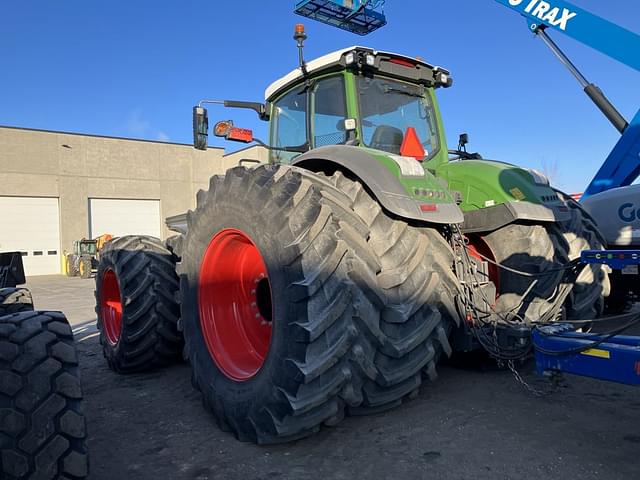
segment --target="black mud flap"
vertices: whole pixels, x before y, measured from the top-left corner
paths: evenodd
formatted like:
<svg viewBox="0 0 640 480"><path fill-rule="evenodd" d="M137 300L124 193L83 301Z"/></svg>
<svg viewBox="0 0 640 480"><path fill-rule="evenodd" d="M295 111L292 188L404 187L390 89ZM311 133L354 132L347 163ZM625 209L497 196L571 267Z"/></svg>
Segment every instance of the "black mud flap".
<svg viewBox="0 0 640 480"><path fill-rule="evenodd" d="M21 252L8 252L6 253L0 253L0 288L11 287L15 287L18 285L26 283Z"/></svg>

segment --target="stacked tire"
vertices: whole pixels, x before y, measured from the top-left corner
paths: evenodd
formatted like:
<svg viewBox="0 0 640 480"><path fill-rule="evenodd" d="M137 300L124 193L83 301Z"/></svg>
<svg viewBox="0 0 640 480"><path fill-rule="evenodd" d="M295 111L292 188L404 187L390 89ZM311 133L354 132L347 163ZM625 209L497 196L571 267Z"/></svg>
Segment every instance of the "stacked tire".
<svg viewBox="0 0 640 480"><path fill-rule="evenodd" d="M32 296L29 290L25 288L0 288L0 317L10 314L34 310Z"/></svg>
<svg viewBox="0 0 640 480"><path fill-rule="evenodd" d="M120 373L140 372L164 366L181 359L183 344L182 336L178 331L179 307L176 298L179 285L175 269L176 258L159 239L148 236L126 236L117 238L107 243L102 252L96 276L96 310L103 353L111 369Z"/></svg>
<svg viewBox="0 0 640 480"><path fill-rule="evenodd" d="M88 458L85 444L86 428L81 406L82 395L77 357L72 331L64 315L58 312L38 312L26 307L24 301L18 301L15 306L23 312L0 316L0 477L9 480L18 480L36 478L59 478L78 479L85 478L88 473ZM24 300L24 296L5 297L5 308L7 298L15 298Z"/></svg>

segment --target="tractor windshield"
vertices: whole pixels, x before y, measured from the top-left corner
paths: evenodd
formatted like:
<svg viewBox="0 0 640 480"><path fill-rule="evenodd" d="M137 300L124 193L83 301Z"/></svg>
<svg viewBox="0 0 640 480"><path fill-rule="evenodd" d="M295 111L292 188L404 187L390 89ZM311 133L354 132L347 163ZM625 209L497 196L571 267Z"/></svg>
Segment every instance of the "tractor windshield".
<svg viewBox="0 0 640 480"><path fill-rule="evenodd" d="M435 112L431 98L425 91L424 87L381 77L369 77L359 76L357 81L359 97L360 113L364 142L366 146L398 155L402 154L402 146L409 135L414 141L417 135L417 143L421 144L426 158L433 156L439 148L439 140Z"/></svg>
<svg viewBox="0 0 640 480"><path fill-rule="evenodd" d="M96 242L81 242L80 245L80 254L85 255L95 255L96 253Z"/></svg>

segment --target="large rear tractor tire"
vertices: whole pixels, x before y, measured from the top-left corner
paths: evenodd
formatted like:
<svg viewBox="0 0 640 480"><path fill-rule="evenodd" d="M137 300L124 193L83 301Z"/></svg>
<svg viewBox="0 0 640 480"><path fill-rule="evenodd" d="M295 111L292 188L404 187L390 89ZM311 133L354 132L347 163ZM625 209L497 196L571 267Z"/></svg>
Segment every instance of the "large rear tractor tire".
<svg viewBox="0 0 640 480"><path fill-rule="evenodd" d="M455 284L449 271L452 256L445 241L434 231L414 228L385 216L371 199L361 204L363 190L295 167L267 165L253 169L233 168L223 177L212 177L209 190L198 193L196 210L187 214L188 231L179 247L183 330L194 383L223 429L232 430L240 440L267 443L288 441L312 434L323 425L335 425L348 413L365 413L393 407L418 390L423 370L435 377L435 362L442 353L450 353L447 336L452 324L447 307L452 309Z"/></svg>
<svg viewBox="0 0 640 480"><path fill-rule="evenodd" d="M109 242L102 251L96 278L96 303L97 323L104 355L111 369L121 373L137 372L166 365L180 359L183 345L182 337L178 331L179 307L175 298L179 285L175 269L176 258L159 239L147 236L124 236Z"/></svg>
<svg viewBox="0 0 640 480"><path fill-rule="evenodd" d="M82 479L88 475L88 455L85 443L86 435L85 419L81 407L82 395L77 356L72 331L63 314L56 312L24 312L0 318L0 471L2 480L22 480L39 478Z"/></svg>
<svg viewBox="0 0 640 480"><path fill-rule="evenodd" d="M0 288L0 317L10 314L34 310L31 292L25 288Z"/></svg>
<svg viewBox="0 0 640 480"><path fill-rule="evenodd" d="M376 292L384 301L382 305L372 301L361 310L363 318L368 319L381 334L378 338L382 344L403 344L407 347L396 365L409 364L412 354L421 357L420 349L424 347L429 354L421 358L427 361L421 369L432 382L437 377L436 364L442 356L450 356L452 351L449 341L449 335L460 320L454 301L459 292L459 283L453 272L454 254L441 232L428 226L419 227L391 217L358 181L347 178L342 172L338 171L329 178L330 183L349 198L348 212L367 227L363 230L369 252L377 261L376 270L376 283L368 289ZM386 389L375 380L365 385L367 400L359 411L376 410L377 405L384 405L374 394L379 393L383 399ZM405 372L405 389L412 380L417 388L421 383L421 378L409 367ZM379 354L376 360L381 366L390 359ZM348 217L337 211L335 216L348 222ZM383 349L383 353L389 356L390 350Z"/></svg>
<svg viewBox="0 0 640 480"><path fill-rule="evenodd" d="M605 300L610 294L611 286L607 268L602 265L588 265L582 269L565 303L566 318L586 320L594 319L602 315L605 305ZM559 225L565 240L569 246L569 261L580 257L583 250L603 250L605 246L605 241L600 232L594 219L584 210L580 204L567 195L558 191L558 195L570 209L571 219Z"/></svg>

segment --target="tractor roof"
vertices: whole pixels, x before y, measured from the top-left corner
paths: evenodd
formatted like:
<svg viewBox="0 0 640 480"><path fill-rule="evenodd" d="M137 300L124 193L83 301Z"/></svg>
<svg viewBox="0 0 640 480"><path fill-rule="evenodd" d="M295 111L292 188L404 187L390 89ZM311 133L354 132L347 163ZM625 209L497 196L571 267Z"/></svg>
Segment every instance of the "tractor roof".
<svg viewBox="0 0 640 480"><path fill-rule="evenodd" d="M429 64L419 59L394 53L379 51L366 47L358 46L354 46L338 50L308 62L306 66L308 74L313 76L326 72L342 70L351 66L364 67L357 63L359 56L373 55L376 66L380 64L380 60L375 60L382 57L388 62L395 64L394 72L396 76L418 81L427 79L423 76L408 73L404 76L400 70L415 70L426 69L430 71L433 78L435 74L442 74L448 77L449 71ZM265 100L272 101L277 95L303 78L303 71L299 67L272 83L265 91ZM371 63L363 66L375 67ZM369 62L364 58L363 62ZM353 53L353 57L348 56Z"/></svg>

